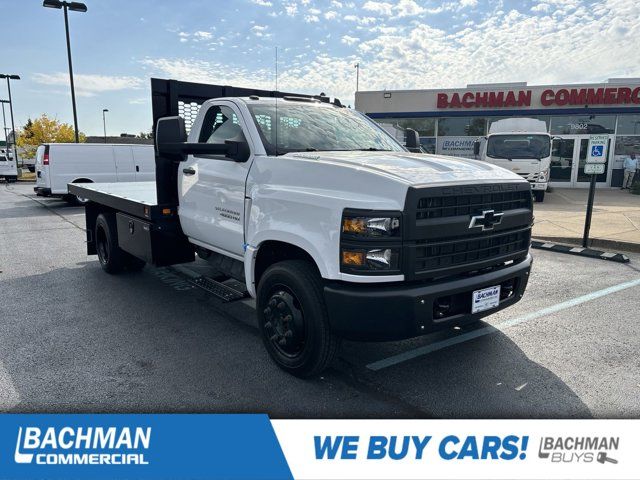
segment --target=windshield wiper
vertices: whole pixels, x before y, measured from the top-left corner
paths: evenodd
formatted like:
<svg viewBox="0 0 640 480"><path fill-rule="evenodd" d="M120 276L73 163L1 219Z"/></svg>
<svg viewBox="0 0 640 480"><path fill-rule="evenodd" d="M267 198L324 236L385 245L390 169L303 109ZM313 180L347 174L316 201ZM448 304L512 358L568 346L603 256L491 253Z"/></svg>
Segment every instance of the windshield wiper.
<svg viewBox="0 0 640 480"><path fill-rule="evenodd" d="M354 150L361 151L392 151L388 149L382 149L374 147L367 147L369 148L364 148L356 149Z"/></svg>

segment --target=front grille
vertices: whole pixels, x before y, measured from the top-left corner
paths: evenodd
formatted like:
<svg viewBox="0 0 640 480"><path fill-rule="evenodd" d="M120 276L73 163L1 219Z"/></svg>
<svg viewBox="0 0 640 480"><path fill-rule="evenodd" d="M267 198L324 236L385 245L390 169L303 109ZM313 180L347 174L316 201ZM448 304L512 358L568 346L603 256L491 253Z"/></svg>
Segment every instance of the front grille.
<svg viewBox="0 0 640 480"><path fill-rule="evenodd" d="M493 210L500 212L522 208L530 208L531 202L531 193L527 190L521 190L519 191L513 191L478 194L470 194L451 196L430 196L424 197L419 200L416 215L416 220L449 217L465 215L475 215L481 213L486 210Z"/></svg>
<svg viewBox="0 0 640 480"><path fill-rule="evenodd" d="M460 275L500 266L510 261L519 261L525 257L529 249L533 214L531 190L528 183L520 181L509 183L445 186L409 189L406 202L408 219L415 219L407 226L405 240L405 275L410 279L428 279ZM487 217L493 219L500 218L495 223L486 225L487 230L483 230L485 223L474 224L471 217L478 216L482 222L486 217L483 212L494 211Z"/></svg>
<svg viewBox="0 0 640 480"><path fill-rule="evenodd" d="M502 258L528 249L530 241L530 227L521 229L504 231L497 233L493 232L480 236L443 239L433 242L418 243L415 252L415 273L418 274L430 271L434 271Z"/></svg>

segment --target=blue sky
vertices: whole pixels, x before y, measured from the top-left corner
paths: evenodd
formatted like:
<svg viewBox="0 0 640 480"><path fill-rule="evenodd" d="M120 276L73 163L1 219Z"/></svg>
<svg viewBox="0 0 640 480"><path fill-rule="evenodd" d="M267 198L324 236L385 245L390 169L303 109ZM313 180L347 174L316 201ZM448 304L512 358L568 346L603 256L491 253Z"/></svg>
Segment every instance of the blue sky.
<svg viewBox="0 0 640 480"><path fill-rule="evenodd" d="M149 77L155 77L269 88L274 88L275 47L279 49L279 87L284 90L317 93L323 91L352 105L355 87L355 62L361 63L360 86L361 90L454 87L470 83L527 81L531 84L571 83L601 81L611 77L640 77L640 3L633 0L548 0L518 1L450 0L445 2L408 0L353 1L285 0L190 1L136 0L87 0L88 13L69 12L80 130L88 134L102 134L102 108L108 108L107 129L109 134L147 132L151 124ZM4 43L0 72L21 74L22 79L12 85L17 125L44 113L70 123L72 119L62 11L43 8L38 0L0 0L3 16ZM6 86L0 83L0 97L6 98Z"/></svg>

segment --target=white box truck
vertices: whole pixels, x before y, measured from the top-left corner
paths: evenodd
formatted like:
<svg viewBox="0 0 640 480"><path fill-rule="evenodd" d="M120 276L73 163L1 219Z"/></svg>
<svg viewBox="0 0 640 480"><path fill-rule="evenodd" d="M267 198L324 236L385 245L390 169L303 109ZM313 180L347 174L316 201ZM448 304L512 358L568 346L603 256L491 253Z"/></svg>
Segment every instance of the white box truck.
<svg viewBox="0 0 640 480"><path fill-rule="evenodd" d="M509 118L496 121L491 124L488 135L477 140L474 146L474 153L476 158L510 170L526 179L530 183L534 197L539 202L543 202L548 185L551 160L551 147L552 137L547 131L546 123L540 120L527 118Z"/></svg>
<svg viewBox="0 0 640 480"><path fill-rule="evenodd" d="M259 90L152 79L153 113L156 136L156 182L69 184L70 193L89 200L86 206L87 254L97 256L103 269L111 274L142 269L146 263L161 266L194 261L196 254L214 264L219 274L215 278L204 276L191 281L228 302L249 295L256 298L257 322L265 347L279 367L302 378L319 373L332 361L341 338L375 341L404 339L471 322L517 303L525 292L532 261L529 251L533 215L530 185L522 177L502 168L476 160L411 153L370 119L323 96L306 96ZM417 132L407 131L408 148L418 146Z"/></svg>
<svg viewBox="0 0 640 480"><path fill-rule="evenodd" d="M12 183L17 181L18 174L18 170L17 165L12 153L9 149L3 148L0 151L0 178L2 178L8 183Z"/></svg>
<svg viewBox="0 0 640 480"><path fill-rule="evenodd" d="M127 182L140 181L152 181L155 177L155 161L153 145L62 143L51 143L38 146L36 154L36 185L33 190L40 196L58 196L83 205L87 200L70 194L68 188L68 184L79 183Z"/></svg>

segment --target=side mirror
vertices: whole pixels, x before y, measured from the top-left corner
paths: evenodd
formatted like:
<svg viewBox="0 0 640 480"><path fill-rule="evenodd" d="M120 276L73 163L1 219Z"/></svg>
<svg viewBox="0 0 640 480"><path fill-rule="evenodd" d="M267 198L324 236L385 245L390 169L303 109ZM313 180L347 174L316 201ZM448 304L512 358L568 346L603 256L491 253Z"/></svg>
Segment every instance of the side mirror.
<svg viewBox="0 0 640 480"><path fill-rule="evenodd" d="M235 137L226 141L225 144L201 143L187 143L187 136L184 121L181 117L177 116L165 117L158 120L155 138L157 154L170 158L175 161L184 161L189 154L200 155L225 155L226 157L235 161L242 162L248 160L250 153L248 143L242 131Z"/></svg>
<svg viewBox="0 0 640 480"><path fill-rule="evenodd" d="M478 140L476 140L473 147L474 155L479 155L480 151L480 141Z"/></svg>
<svg viewBox="0 0 640 480"><path fill-rule="evenodd" d="M227 148L226 155L229 158L237 162L245 162L249 159L250 155L250 149L244 133L241 130L236 136L224 142Z"/></svg>
<svg viewBox="0 0 640 480"><path fill-rule="evenodd" d="M184 121L180 116L173 116L171 117L164 117L159 119L156 126L155 141L156 152L161 155L174 158L175 160L182 161L183 155L179 146L186 142L187 136Z"/></svg>
<svg viewBox="0 0 640 480"><path fill-rule="evenodd" d="M406 136L406 145L407 149L411 152L417 153L421 153L422 151L419 139L419 136L418 132L409 128L405 130Z"/></svg>

